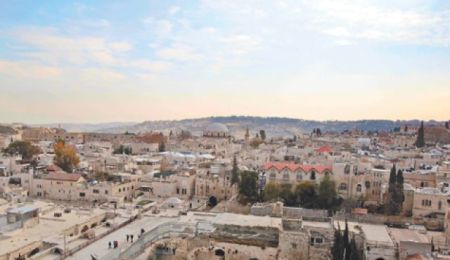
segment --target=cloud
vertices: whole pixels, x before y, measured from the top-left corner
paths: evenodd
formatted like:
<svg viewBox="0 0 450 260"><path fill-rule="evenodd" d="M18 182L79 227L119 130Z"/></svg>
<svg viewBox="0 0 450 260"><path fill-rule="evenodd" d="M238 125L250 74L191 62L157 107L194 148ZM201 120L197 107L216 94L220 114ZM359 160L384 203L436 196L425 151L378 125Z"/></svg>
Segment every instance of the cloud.
<svg viewBox="0 0 450 260"><path fill-rule="evenodd" d="M172 46L167 48L163 48L156 51L157 56L163 59L181 61L197 61L201 59L202 57L201 55L197 53L189 47L184 45L178 44L176 44Z"/></svg>
<svg viewBox="0 0 450 260"><path fill-rule="evenodd" d="M178 13L181 9L179 6L171 6L170 8L169 6L168 12L170 15L174 15Z"/></svg>
<svg viewBox="0 0 450 260"><path fill-rule="evenodd" d="M110 48L114 51L122 52L126 52L132 49L132 45L130 43L126 42L113 42L109 44Z"/></svg>
<svg viewBox="0 0 450 260"><path fill-rule="evenodd" d="M138 70L141 70L154 73L166 71L172 67L172 65L170 62L156 61L152 61L141 59L139 60L134 60L128 63L127 66L131 67Z"/></svg>
<svg viewBox="0 0 450 260"><path fill-rule="evenodd" d="M257 37L249 35L243 34L234 34L236 35L232 35L225 37L221 38L221 42L226 44L230 46L233 50L234 53L240 54L244 54L257 49L260 47L261 42Z"/></svg>
<svg viewBox="0 0 450 260"><path fill-rule="evenodd" d="M365 4L361 6L360 2L348 1L315 0L317 1L304 2L310 13L309 18L310 26L325 34L336 37L346 37L349 39L354 39L373 40L387 42L395 42L407 44L430 45L442 45L446 46L450 45L450 10L434 11L423 9L412 10L404 9L397 9Z"/></svg>
<svg viewBox="0 0 450 260"><path fill-rule="evenodd" d="M22 61L16 61L0 60L0 75L8 76L12 77L21 78L28 78L47 79L57 77L61 75L62 71L60 68L51 66L43 66L43 65L30 62Z"/></svg>

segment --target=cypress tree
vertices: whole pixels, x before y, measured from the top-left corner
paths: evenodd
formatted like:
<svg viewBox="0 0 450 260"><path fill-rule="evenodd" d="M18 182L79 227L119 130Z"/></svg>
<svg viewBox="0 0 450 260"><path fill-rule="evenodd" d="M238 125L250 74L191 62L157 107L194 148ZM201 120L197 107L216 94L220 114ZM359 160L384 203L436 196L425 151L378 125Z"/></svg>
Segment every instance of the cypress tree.
<svg viewBox="0 0 450 260"><path fill-rule="evenodd" d="M400 211L399 212L399 207L400 195L398 191L399 189L397 183L396 165L394 164L390 172L389 183L388 192L386 200L386 204L385 213L389 215L397 215ZM402 183L403 181L403 177L401 174L400 178L402 179ZM402 191L401 197L403 197L403 193ZM403 183L402 186L403 188Z"/></svg>
<svg viewBox="0 0 450 260"><path fill-rule="evenodd" d="M348 223L346 219L345 222L345 228L343 238L343 247L345 250L345 260L350 260L351 252L351 250L349 240L349 234Z"/></svg>
<svg viewBox="0 0 450 260"><path fill-rule="evenodd" d="M398 211L399 212L401 211L402 205L405 199L404 196L404 189L403 185L404 183L403 172L402 170L398 170L397 175L397 190L396 188L397 197Z"/></svg>
<svg viewBox="0 0 450 260"><path fill-rule="evenodd" d="M239 170L238 168L236 155L234 155L233 162L232 170L231 185L238 183L239 183Z"/></svg>
<svg viewBox="0 0 450 260"><path fill-rule="evenodd" d="M419 128L417 137L416 142L416 147L421 148L425 146L424 129L424 123L422 120L421 124L420 128Z"/></svg>
<svg viewBox="0 0 450 260"><path fill-rule="evenodd" d="M352 260L359 260L361 259L358 250L355 239L355 237L353 236L350 243L350 252L349 259Z"/></svg>
<svg viewBox="0 0 450 260"><path fill-rule="evenodd" d="M342 234L341 231L339 223L338 225L338 229L335 230L334 237L334 241L332 249L332 260L342 260L343 254L343 242Z"/></svg>

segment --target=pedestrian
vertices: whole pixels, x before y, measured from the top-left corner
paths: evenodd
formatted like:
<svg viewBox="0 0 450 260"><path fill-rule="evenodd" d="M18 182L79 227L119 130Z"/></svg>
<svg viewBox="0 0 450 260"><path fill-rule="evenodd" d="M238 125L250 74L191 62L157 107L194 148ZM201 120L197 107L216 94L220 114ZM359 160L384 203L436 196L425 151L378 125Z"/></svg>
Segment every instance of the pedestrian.
<svg viewBox="0 0 450 260"><path fill-rule="evenodd" d="M145 231L142 227L141 230L141 235L145 233Z"/></svg>
<svg viewBox="0 0 450 260"><path fill-rule="evenodd" d="M127 242L129 242L129 235L127 233L126 238Z"/></svg>
<svg viewBox="0 0 450 260"><path fill-rule="evenodd" d="M131 243L133 243L133 240L134 236L135 235L131 234Z"/></svg>
<svg viewBox="0 0 450 260"><path fill-rule="evenodd" d="M111 249L111 241L109 241L108 244L108 248Z"/></svg>
<svg viewBox="0 0 450 260"><path fill-rule="evenodd" d="M118 243L115 239L114 244L114 248L117 248L118 247Z"/></svg>

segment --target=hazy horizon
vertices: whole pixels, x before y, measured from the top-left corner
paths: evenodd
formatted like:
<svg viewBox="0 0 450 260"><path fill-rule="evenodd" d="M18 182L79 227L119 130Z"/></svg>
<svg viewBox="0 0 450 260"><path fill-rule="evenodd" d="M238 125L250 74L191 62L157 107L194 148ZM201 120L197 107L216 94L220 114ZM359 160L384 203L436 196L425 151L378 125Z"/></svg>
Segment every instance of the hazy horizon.
<svg viewBox="0 0 450 260"><path fill-rule="evenodd" d="M328 0L304 1L247 1L213 0L185 1L130 1L124 2L100 1L93 3L86 1L47 1L4 1L0 13L0 122L52 123L65 122L140 122L148 120L170 120L239 114L258 116L272 115L310 120L348 120L371 119L404 120L448 120L450 116L450 2L437 0L361 1L344 0L339 2Z"/></svg>
<svg viewBox="0 0 450 260"><path fill-rule="evenodd" d="M325 119L325 120L310 119L290 117L278 116L264 116L242 115L225 115L221 116L213 115L205 116L188 118L172 119L156 119L154 120L150 119L139 121L78 121L44 122L36 122L14 121L4 122L0 121L0 124L6 124L21 123L29 125L45 125L68 124L75 124L73 125L82 124L92 125L109 124L139 124L148 121L172 121L193 120L197 120L214 118L231 117L249 117L272 118L284 118L289 119L310 121L327 122L337 121L342 122L346 121L351 122L367 120L372 121L383 120L394 121L423 121L427 122L431 121L444 122L450 120L424 119L413 118L407 119L393 119L375 118L371 119L369 118L365 118L350 120Z"/></svg>

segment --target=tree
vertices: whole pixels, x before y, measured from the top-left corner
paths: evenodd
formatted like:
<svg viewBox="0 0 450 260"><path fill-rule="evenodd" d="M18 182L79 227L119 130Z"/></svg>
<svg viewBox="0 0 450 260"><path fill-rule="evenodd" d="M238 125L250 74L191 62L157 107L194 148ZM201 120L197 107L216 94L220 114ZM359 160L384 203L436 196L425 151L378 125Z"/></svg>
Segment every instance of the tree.
<svg viewBox="0 0 450 260"><path fill-rule="evenodd" d="M247 199L251 200L252 201L256 201L258 198L258 182L257 184L258 177L258 173L256 172L248 171L245 171L241 172L241 179L239 187L239 193Z"/></svg>
<svg viewBox="0 0 450 260"><path fill-rule="evenodd" d="M74 147L69 145L66 145L64 141L57 141L59 142L55 143L53 147L55 152L54 163L62 169L67 172L73 172L74 168L78 166L80 160Z"/></svg>
<svg viewBox="0 0 450 260"><path fill-rule="evenodd" d="M385 210L387 215L399 215L401 211L404 199L403 188L403 184L404 180L402 171L400 169L396 174L396 168L395 163L390 172L389 184Z"/></svg>
<svg viewBox="0 0 450 260"><path fill-rule="evenodd" d="M345 221L345 227L343 237L343 241L342 245L345 250L344 252L346 260L349 260L351 252L350 251L349 236L349 232L347 218Z"/></svg>
<svg viewBox="0 0 450 260"><path fill-rule="evenodd" d="M105 172L99 171L98 171L94 173L94 176L95 180L100 181L107 181L109 177L109 174Z"/></svg>
<svg viewBox="0 0 450 260"><path fill-rule="evenodd" d="M294 193L292 191L292 184L288 183L284 183L280 185L280 196L283 200L284 204L287 206L294 206L297 204L296 201L296 197Z"/></svg>
<svg viewBox="0 0 450 260"><path fill-rule="evenodd" d="M21 155L23 161L26 162L31 162L34 156L40 153L41 149L37 146L32 145L29 141L15 141L11 143L3 150L3 154L12 155L10 156L17 154Z"/></svg>
<svg viewBox="0 0 450 260"><path fill-rule="evenodd" d="M354 260L360 260L361 258L361 256L356 244L355 237L353 236L350 242L350 250L349 259Z"/></svg>
<svg viewBox="0 0 450 260"><path fill-rule="evenodd" d="M335 229L334 236L334 242L331 250L332 256L332 260L342 260L343 254L343 240L341 230L339 224L338 225L338 229Z"/></svg>
<svg viewBox="0 0 450 260"><path fill-rule="evenodd" d="M418 129L418 133L415 145L417 146L415 147L421 148L425 146L424 129L424 123L422 120L420 128Z"/></svg>
<svg viewBox="0 0 450 260"><path fill-rule="evenodd" d="M317 198L316 188L316 184L314 182L310 181L304 181L300 183L295 187L295 189L294 193L296 200L297 204L302 207L309 208L314 208L315 206L315 202Z"/></svg>
<svg viewBox="0 0 450 260"><path fill-rule="evenodd" d="M132 149L133 148L129 147L123 145L120 145L118 148L113 151L113 154L125 154L129 155L132 154Z"/></svg>
<svg viewBox="0 0 450 260"><path fill-rule="evenodd" d="M166 150L165 143L163 139L159 144L159 152L165 152Z"/></svg>
<svg viewBox="0 0 450 260"><path fill-rule="evenodd" d="M281 189L280 190L280 185L275 182L270 181L265 187L263 197L265 202L266 201L272 201L276 200L280 197L280 193Z"/></svg>
<svg viewBox="0 0 450 260"><path fill-rule="evenodd" d="M338 205L337 195L335 182L331 180L329 176L325 174L325 176L321 181L319 185L319 193L317 201L320 208L327 209L331 211L332 210Z"/></svg>
<svg viewBox="0 0 450 260"><path fill-rule="evenodd" d="M231 185L233 185L237 183L239 183L239 170L236 155L234 155L233 162L232 172L231 181Z"/></svg>
<svg viewBox="0 0 450 260"><path fill-rule="evenodd" d="M255 138L250 141L250 146L255 149L259 147L259 146L263 141L259 138Z"/></svg>
<svg viewBox="0 0 450 260"><path fill-rule="evenodd" d="M266 138L266 135L265 130L260 130L260 137L264 142Z"/></svg>

